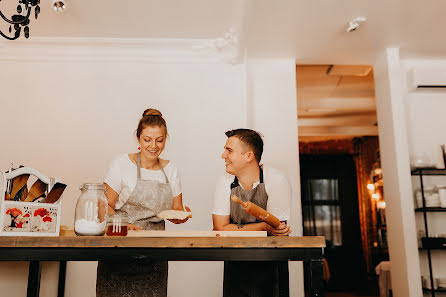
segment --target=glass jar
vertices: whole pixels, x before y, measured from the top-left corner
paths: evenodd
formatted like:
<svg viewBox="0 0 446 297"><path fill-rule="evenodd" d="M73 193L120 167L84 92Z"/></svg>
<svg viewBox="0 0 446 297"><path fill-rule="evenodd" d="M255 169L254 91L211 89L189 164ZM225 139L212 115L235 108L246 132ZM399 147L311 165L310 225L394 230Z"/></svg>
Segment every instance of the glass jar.
<svg viewBox="0 0 446 297"><path fill-rule="evenodd" d="M107 225L106 232L107 236L127 236L128 232L128 228L127 227L129 220L128 216L126 214L120 213L122 214L111 214L107 216Z"/></svg>
<svg viewBox="0 0 446 297"><path fill-rule="evenodd" d="M81 193L76 205L75 216L75 233L78 235L82 235L99 236L105 234L106 218L108 206L107 200L105 194L105 185L101 183L85 183L80 187Z"/></svg>
<svg viewBox="0 0 446 297"><path fill-rule="evenodd" d="M440 201L440 207L442 208L446 208L446 185L437 185L438 192Z"/></svg>
<svg viewBox="0 0 446 297"><path fill-rule="evenodd" d="M424 189L424 194L426 206L427 207L432 198L435 193L436 190L435 187L431 186L425 186ZM417 188L415 191L416 206L419 208L422 208L423 206L423 198L422 193L420 188Z"/></svg>

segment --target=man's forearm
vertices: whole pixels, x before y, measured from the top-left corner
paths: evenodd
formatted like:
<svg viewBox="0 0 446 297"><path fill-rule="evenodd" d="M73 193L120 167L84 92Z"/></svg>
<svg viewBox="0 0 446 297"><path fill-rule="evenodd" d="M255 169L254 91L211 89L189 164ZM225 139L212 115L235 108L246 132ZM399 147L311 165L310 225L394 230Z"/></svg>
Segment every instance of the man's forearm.
<svg viewBox="0 0 446 297"><path fill-rule="evenodd" d="M224 225L222 229L219 231L269 231L269 225L263 222L259 222L261 223L251 223L242 225L230 224Z"/></svg>

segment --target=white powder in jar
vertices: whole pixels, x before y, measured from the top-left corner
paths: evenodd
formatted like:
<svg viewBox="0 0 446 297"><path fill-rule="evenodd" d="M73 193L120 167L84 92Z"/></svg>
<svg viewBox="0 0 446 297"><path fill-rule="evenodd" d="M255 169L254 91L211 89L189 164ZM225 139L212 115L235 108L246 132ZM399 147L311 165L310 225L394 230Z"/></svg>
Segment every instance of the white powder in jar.
<svg viewBox="0 0 446 297"><path fill-rule="evenodd" d="M103 235L105 232L105 224L106 222L104 221L100 223L93 221L88 221L84 219L80 219L75 222L75 232L82 235L89 235L93 236L98 235Z"/></svg>

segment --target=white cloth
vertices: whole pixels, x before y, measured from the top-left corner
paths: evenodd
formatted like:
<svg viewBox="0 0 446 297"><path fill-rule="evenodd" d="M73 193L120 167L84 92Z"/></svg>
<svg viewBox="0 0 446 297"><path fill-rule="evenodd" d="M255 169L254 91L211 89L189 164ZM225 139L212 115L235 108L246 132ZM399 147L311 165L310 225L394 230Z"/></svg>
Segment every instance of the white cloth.
<svg viewBox="0 0 446 297"><path fill-rule="evenodd" d="M377 275L380 275L381 272L386 271L390 271L391 267L390 266L390 261L382 261L375 267L375 271Z"/></svg>
<svg viewBox="0 0 446 297"><path fill-rule="evenodd" d="M122 154L115 158L111 163L104 181L106 183L119 194L118 200L115 205L115 209L120 209L128 199L130 195L133 191L136 185L137 177L137 166L132 162L127 154ZM172 188L173 197L175 197L182 193L181 180L176 166L171 161L164 167L164 171ZM144 180L153 180L162 182L166 182L166 180L162 170L150 170L141 168L141 178Z"/></svg>
<svg viewBox="0 0 446 297"><path fill-rule="evenodd" d="M287 178L282 172L276 169L267 167L263 169L265 188L268 195L267 208L266 210L282 221L288 221L290 218L291 188ZM234 180L234 176L226 173L217 181L216 190L214 196L214 205L212 213L216 215L230 215L230 198L231 190L230 185ZM259 181L253 185L253 188L259 184Z"/></svg>
<svg viewBox="0 0 446 297"><path fill-rule="evenodd" d="M379 287L380 297L388 297L390 296L390 292L392 288L391 285L391 268L390 261L382 261L375 267L375 271L378 276L378 281Z"/></svg>

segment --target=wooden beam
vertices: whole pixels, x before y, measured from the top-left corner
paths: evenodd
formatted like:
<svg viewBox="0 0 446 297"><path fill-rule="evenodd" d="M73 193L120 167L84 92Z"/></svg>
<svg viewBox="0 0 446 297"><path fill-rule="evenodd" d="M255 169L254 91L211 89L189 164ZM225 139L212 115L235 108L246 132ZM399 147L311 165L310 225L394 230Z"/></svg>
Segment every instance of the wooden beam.
<svg viewBox="0 0 446 297"><path fill-rule="evenodd" d="M363 77L368 75L370 74L372 70L372 66L368 65L330 65L332 66L327 69L327 75L340 76L359 76Z"/></svg>
<svg viewBox="0 0 446 297"><path fill-rule="evenodd" d="M298 128L298 135L301 136L378 136L378 130L377 126L358 126L326 127L307 127L303 126Z"/></svg>
<svg viewBox="0 0 446 297"><path fill-rule="evenodd" d="M359 97L357 98L315 98L307 100L298 100L297 103L299 112L304 112L309 109L334 109L338 111L353 110L368 110L372 111L376 109L375 97Z"/></svg>
<svg viewBox="0 0 446 297"><path fill-rule="evenodd" d="M298 118L298 122L299 130L301 126L302 127L330 126L373 126L377 122L377 118L376 114L368 114L364 115L354 115L338 116L326 117L304 118Z"/></svg>

